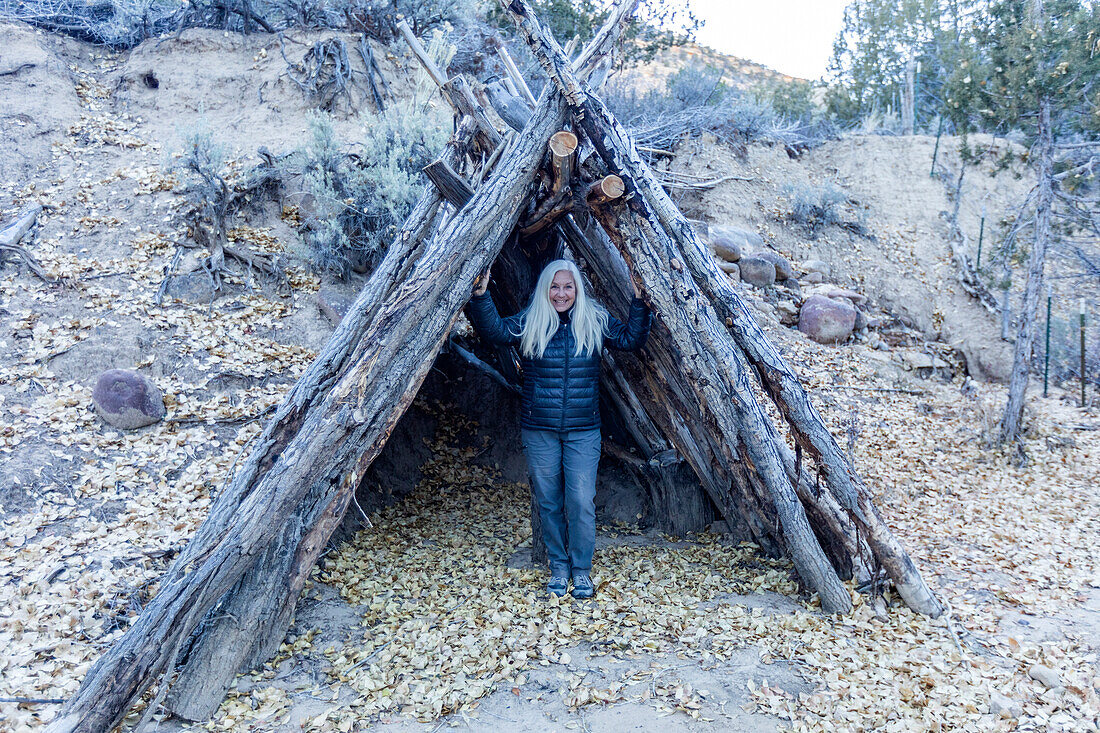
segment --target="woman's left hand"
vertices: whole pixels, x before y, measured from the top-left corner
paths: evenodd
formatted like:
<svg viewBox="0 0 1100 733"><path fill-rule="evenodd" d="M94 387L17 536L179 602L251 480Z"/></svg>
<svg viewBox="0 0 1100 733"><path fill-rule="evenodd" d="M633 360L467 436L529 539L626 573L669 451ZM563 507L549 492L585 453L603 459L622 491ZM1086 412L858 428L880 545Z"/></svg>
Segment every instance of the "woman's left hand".
<svg viewBox="0 0 1100 733"><path fill-rule="evenodd" d="M637 280L636 277L632 277L632 284L634 293L634 297L640 299L642 296L642 292Z"/></svg>

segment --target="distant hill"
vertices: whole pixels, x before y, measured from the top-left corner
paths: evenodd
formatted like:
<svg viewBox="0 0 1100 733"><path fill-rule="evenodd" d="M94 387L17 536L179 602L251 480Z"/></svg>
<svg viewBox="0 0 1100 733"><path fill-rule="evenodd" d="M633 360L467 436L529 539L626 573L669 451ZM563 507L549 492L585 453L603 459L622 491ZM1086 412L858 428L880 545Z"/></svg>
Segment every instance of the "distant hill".
<svg viewBox="0 0 1100 733"><path fill-rule="evenodd" d="M629 79L636 79L641 87L655 86L665 80L668 76L685 67L696 66L712 67L722 70L723 80L733 88L746 89L772 81L791 81L798 78L783 74L761 64L717 51L711 48L695 44L687 44L665 50L652 61L638 68L629 71L624 75Z"/></svg>

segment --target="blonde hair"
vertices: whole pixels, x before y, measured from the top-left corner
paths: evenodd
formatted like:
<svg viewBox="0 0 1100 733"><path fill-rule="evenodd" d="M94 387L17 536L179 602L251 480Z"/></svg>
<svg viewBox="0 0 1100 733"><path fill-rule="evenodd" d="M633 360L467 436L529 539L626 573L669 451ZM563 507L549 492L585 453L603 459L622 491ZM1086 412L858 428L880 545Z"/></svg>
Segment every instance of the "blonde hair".
<svg viewBox="0 0 1100 733"><path fill-rule="evenodd" d="M560 319L550 300L549 293L554 276L561 271L567 271L572 275L575 286L575 299L570 315L576 347L573 355L578 356L595 353L601 353L608 320L608 312L599 304L588 298L580 271L574 263L568 260L561 259L550 262L541 272L529 305L524 313L519 334L521 354L530 358L541 358L549 342L559 326Z"/></svg>

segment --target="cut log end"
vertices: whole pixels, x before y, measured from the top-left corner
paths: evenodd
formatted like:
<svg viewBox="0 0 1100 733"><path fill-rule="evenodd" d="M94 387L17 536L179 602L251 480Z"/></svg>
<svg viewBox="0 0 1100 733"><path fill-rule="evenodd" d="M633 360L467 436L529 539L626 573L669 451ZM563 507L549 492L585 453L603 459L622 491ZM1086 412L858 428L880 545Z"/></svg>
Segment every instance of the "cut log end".
<svg viewBox="0 0 1100 733"><path fill-rule="evenodd" d="M609 175L595 182L589 187L586 198L590 206L601 206L620 198L625 192L626 187L624 182L618 175Z"/></svg>
<svg viewBox="0 0 1100 733"><path fill-rule="evenodd" d="M579 140L575 134L569 131L559 131L550 137L549 145L552 155L556 158L565 158L572 155L576 150L579 144Z"/></svg>

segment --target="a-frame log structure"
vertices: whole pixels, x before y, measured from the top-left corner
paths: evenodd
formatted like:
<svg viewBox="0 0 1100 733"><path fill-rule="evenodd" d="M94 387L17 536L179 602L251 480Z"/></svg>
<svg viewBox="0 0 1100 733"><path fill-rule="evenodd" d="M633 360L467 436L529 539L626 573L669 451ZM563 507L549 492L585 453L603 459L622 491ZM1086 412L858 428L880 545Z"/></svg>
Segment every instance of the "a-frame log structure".
<svg viewBox="0 0 1100 733"><path fill-rule="evenodd" d="M541 264L566 252L581 260L597 295L613 309L623 309L635 277L656 319L643 355L615 354L602 381L603 394L629 431L638 453L622 456L647 486L667 527L675 528L677 514L700 514L709 499L726 519L749 533L766 552L791 556L800 579L830 613L850 611L851 599L843 579L867 580L881 567L911 609L936 617L943 609L879 514L870 494L826 427L797 378L758 327L746 306L594 90L638 0L622 0L576 60L570 60L523 0L501 1L550 79L537 101L530 98L521 79L486 94L461 77L446 80L436 68L429 68L456 114L456 132L443 155L424 171L432 182L320 356L288 394L205 521L162 578L158 592L127 632L97 661L50 727L50 731L110 731L153 683L158 691L146 714L162 705L186 719L207 719L219 705L235 675L265 662L283 639L305 580L370 465L415 396L481 272L493 265L495 295L506 310L521 307ZM758 392L775 402L798 448L792 452L756 397ZM593 214L586 230L572 216L583 209ZM499 130L490 121L499 116L518 130ZM685 481L681 463L691 468L696 481Z"/></svg>

